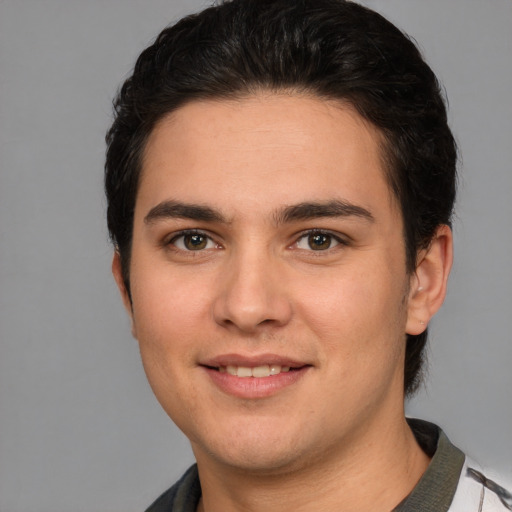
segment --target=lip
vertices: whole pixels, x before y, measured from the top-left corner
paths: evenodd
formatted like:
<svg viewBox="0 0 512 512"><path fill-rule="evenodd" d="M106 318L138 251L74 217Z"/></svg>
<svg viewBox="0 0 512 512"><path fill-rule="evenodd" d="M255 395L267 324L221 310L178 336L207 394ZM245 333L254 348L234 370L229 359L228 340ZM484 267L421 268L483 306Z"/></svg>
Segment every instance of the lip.
<svg viewBox="0 0 512 512"><path fill-rule="evenodd" d="M249 399L259 399L273 396L297 383L307 374L312 367L309 363L299 361L295 359L274 354L263 354L251 356L245 356L238 354L225 354L199 363L215 386L225 393L238 398ZM266 377L239 377L226 373L222 373L217 369L221 366L234 366L255 367L265 364L271 365L290 366L290 371Z"/></svg>
<svg viewBox="0 0 512 512"><path fill-rule="evenodd" d="M266 364L273 365L288 366L292 368L298 368L311 365L307 362L298 360L288 357L270 353L268 354L262 354L245 356L240 354L226 354L217 356L200 362L201 366L215 367L226 366L230 365L237 366L254 367Z"/></svg>

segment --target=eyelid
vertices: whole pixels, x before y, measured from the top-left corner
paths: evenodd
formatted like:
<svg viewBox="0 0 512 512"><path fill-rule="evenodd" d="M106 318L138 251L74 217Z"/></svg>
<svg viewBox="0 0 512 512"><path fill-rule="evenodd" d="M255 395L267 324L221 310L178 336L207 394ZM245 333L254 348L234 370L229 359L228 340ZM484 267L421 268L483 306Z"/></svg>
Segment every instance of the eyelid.
<svg viewBox="0 0 512 512"><path fill-rule="evenodd" d="M323 251L315 251L312 249L302 249L302 250L320 253L329 251L333 249L339 245L345 246L349 245L350 241L348 237L336 232L327 229L313 228L301 232L295 237L295 241L292 243L290 247L298 246L299 241L311 235L317 234L330 236L336 243L334 247L330 247Z"/></svg>
<svg viewBox="0 0 512 512"><path fill-rule="evenodd" d="M172 246L177 250L185 252L195 252L184 249L177 247L175 243L178 239L188 235L198 235L203 236L216 245L216 247L220 247L220 245L211 234L203 230L197 229L184 229L173 233L165 237L163 241L163 245L167 247ZM203 251L206 249L202 249Z"/></svg>
<svg viewBox="0 0 512 512"><path fill-rule="evenodd" d="M313 234L318 234L330 236L336 242L335 246L320 252L327 252L328 250L340 245L346 246L350 244L350 241L348 236L326 229L312 228L303 231L295 235L293 243L288 247L292 248L298 244L300 240ZM189 252L176 247L175 241L180 238L189 235L200 235L205 237L212 242L219 248L223 246L216 240L217 239L206 231L194 228L190 228L188 229L183 229L173 233L165 237L162 242L162 246L172 246L178 250Z"/></svg>

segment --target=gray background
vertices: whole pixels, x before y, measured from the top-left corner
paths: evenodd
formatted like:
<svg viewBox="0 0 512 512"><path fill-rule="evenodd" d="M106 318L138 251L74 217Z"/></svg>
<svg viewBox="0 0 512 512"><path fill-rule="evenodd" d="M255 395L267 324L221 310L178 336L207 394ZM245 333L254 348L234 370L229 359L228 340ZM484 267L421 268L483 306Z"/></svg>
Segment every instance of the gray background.
<svg viewBox="0 0 512 512"><path fill-rule="evenodd" d="M127 75L137 55L167 23L206 4L202 1L152 0L0 0L0 512L141 511L193 461L186 441L160 409L145 380L138 353L109 270L111 255L104 221L105 203L102 193L103 135L110 122L110 103L118 85ZM408 407L409 413L439 422L462 449L512 479L511 345L512 291L512 200L512 98L512 2L508 0L383 0L367 2L415 37L449 93L451 122L463 156L461 185L455 230L456 262L445 307L433 323L430 356L430 373L427 385Z"/></svg>

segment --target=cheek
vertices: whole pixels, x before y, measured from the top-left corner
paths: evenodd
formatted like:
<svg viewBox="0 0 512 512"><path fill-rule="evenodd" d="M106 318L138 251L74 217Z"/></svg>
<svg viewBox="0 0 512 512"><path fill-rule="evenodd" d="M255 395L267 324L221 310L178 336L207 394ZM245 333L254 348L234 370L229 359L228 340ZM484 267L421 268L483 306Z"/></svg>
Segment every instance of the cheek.
<svg viewBox="0 0 512 512"><path fill-rule="evenodd" d="M386 346L386 353L401 351L405 334L406 309L403 301L404 287L401 276L397 274L395 278L383 271L371 271L368 267L365 271L334 271L331 276L317 277L316 282L302 281L300 290L295 295L301 298L297 306L300 314L322 342L326 351L339 357L373 357L377 354L382 358Z"/></svg>
<svg viewBox="0 0 512 512"><path fill-rule="evenodd" d="M158 397L158 387L176 386L178 380L175 374L180 367L192 368L194 363L193 355L191 349L194 345L193 340L198 338L197 332L201 325L197 318L205 310L200 294L191 293L188 287L184 289L177 281L169 278L163 278L161 273L144 273L140 272L133 275L132 293L133 303L133 320L134 334L138 341L143 364L149 381Z"/></svg>
<svg viewBox="0 0 512 512"><path fill-rule="evenodd" d="M382 402L391 389L401 390L403 386L403 371L405 348L405 315L400 292L388 293L388 289L371 280L362 280L356 277L347 279L329 294L316 294L311 299L307 322L321 345L320 365L327 371L329 385L323 391L331 397L327 402L341 404L338 412L330 412L338 415L341 423L350 410L357 411L364 409L369 413L377 404Z"/></svg>
<svg viewBox="0 0 512 512"><path fill-rule="evenodd" d="M156 278L153 273L134 273L132 280L132 294L134 309L134 333L139 344L142 362L150 386L162 406L176 423L180 424L183 420L181 416L184 410L191 414L195 399L196 389L189 384L196 366L195 355L199 344L205 342L200 338L205 325L198 321L199 311L204 311L204 306L199 297L182 288L176 280ZM181 403L182 397L189 397L189 406L183 407Z"/></svg>
<svg viewBox="0 0 512 512"><path fill-rule="evenodd" d="M209 310L207 288L203 279L198 279L191 275L173 274L164 268L159 271L152 271L148 269L134 274L132 288L132 296L134 305L135 321L138 332L142 329L150 331L157 335L169 336L182 338L184 333L190 332L190 329L198 324L197 317L203 317ZM181 332L181 336L176 335Z"/></svg>

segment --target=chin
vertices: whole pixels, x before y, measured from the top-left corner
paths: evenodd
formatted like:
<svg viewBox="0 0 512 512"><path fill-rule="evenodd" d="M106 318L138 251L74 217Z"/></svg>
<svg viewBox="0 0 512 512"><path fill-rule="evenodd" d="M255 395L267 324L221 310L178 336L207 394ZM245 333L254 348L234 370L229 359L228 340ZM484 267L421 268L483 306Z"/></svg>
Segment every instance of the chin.
<svg viewBox="0 0 512 512"><path fill-rule="evenodd" d="M267 448L263 450L255 447L238 447L237 451L234 450L227 453L209 453L218 463L244 473L264 475L270 475L281 474L298 469L301 464L297 454L283 451L282 447L276 450Z"/></svg>
<svg viewBox="0 0 512 512"><path fill-rule="evenodd" d="M262 474L278 474L294 470L306 463L308 449L304 438L296 432L288 432L277 426L272 427L266 424L266 428L257 428L232 429L228 436L221 436L217 439L206 439L201 442L192 442L192 447L197 460L201 461L207 458L215 461L219 464L244 472Z"/></svg>

